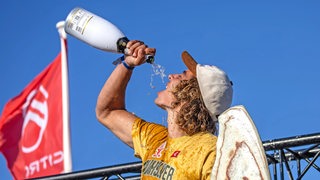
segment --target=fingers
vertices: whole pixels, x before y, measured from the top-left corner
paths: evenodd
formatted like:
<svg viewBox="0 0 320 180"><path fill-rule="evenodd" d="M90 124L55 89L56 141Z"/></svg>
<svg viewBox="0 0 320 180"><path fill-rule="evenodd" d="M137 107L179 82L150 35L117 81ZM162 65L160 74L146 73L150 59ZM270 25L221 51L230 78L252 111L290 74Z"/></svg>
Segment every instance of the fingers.
<svg viewBox="0 0 320 180"><path fill-rule="evenodd" d="M146 48L145 50L145 54L149 55L153 55L153 57L156 53L156 49L154 48Z"/></svg>
<svg viewBox="0 0 320 180"><path fill-rule="evenodd" d="M132 66L137 66L142 64L145 63L146 55L150 55L154 56L156 51L156 49L154 48L149 48L144 42L137 40L132 40L127 43L127 50L128 50L126 54L126 62Z"/></svg>
<svg viewBox="0 0 320 180"><path fill-rule="evenodd" d="M155 55L156 50L154 49L156 48L148 48L148 46L142 41L136 40L132 40L127 43L128 54L134 56L132 57L137 57L139 49L143 49L145 54L146 56L146 54L151 55Z"/></svg>
<svg viewBox="0 0 320 180"><path fill-rule="evenodd" d="M147 48L146 47L146 45L144 45L144 42L136 40L132 40L134 41L129 41L127 45L128 51L129 54L135 57L136 57L139 49Z"/></svg>
<svg viewBox="0 0 320 180"><path fill-rule="evenodd" d="M132 45L133 45L138 42L142 42L142 43L144 42L136 40L132 40L127 43L127 47L128 49L132 47Z"/></svg>
<svg viewBox="0 0 320 180"><path fill-rule="evenodd" d="M140 54L144 56L145 54L145 49L148 47L144 44L140 44L136 43L137 44L133 45L132 49L134 49L132 53L134 53L132 55L133 57L137 57L139 53Z"/></svg>

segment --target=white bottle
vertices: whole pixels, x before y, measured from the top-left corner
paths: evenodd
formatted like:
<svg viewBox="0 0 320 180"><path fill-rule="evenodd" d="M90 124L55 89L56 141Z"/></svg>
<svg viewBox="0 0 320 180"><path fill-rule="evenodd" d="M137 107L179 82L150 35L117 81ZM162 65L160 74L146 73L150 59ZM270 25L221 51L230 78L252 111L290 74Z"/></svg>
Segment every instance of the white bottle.
<svg viewBox="0 0 320 180"><path fill-rule="evenodd" d="M67 33L88 44L94 47L104 51L116 53L121 53L126 54L126 45L129 40L115 25L108 21L82 8L76 7L69 14L66 19L65 28L66 33ZM149 63L153 63L154 59L153 56L147 56L145 60Z"/></svg>

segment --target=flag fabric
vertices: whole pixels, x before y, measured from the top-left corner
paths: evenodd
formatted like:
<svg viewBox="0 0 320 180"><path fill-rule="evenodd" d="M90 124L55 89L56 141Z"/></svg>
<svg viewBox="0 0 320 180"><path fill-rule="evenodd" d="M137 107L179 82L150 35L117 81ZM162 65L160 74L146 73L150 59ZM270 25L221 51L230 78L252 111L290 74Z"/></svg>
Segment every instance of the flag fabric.
<svg viewBox="0 0 320 180"><path fill-rule="evenodd" d="M65 172L64 160L66 159L63 144L63 122L62 77L62 72L61 61L63 54L60 52L56 58L34 79L27 86L20 94L7 102L0 118L0 150L6 159L8 168L15 179L24 179L51 175Z"/></svg>

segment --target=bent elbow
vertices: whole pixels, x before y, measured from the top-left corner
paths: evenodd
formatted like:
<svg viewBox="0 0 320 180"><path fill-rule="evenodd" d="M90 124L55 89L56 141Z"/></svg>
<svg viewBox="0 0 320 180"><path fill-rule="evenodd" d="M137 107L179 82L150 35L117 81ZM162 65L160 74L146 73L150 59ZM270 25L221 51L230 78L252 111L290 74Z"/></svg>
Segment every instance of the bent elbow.
<svg viewBox="0 0 320 180"><path fill-rule="evenodd" d="M108 108L102 109L97 106L95 110L97 120L101 123L103 124L107 124L106 123L108 116L109 115L110 115L111 110L107 109Z"/></svg>

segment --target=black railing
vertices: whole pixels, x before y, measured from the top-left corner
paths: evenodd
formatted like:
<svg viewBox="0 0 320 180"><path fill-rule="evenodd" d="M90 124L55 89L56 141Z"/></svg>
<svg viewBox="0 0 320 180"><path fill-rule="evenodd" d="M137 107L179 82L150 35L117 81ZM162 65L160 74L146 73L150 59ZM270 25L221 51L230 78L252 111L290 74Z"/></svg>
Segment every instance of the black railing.
<svg viewBox="0 0 320 180"><path fill-rule="evenodd" d="M320 172L320 168L316 164L318 158L320 154L320 133L298 136L267 141L263 141L263 145L266 152L266 155L272 174L274 180L280 179L283 180L285 175L284 170L284 165L289 179L295 179L299 180L303 178L310 168L313 167L316 171ZM294 161L296 162L296 171L294 172L292 167L291 169L289 163ZM306 167L301 167L303 163ZM295 175L296 178L294 178L294 173Z"/></svg>
<svg viewBox="0 0 320 180"><path fill-rule="evenodd" d="M266 154L271 174L273 179L275 180L279 179L284 180L284 166L285 166L289 178L298 180L302 179L312 166L318 172L320 178L320 169L316 163L318 158L320 154L320 133L311 134L291 137L279 139L264 141L263 144ZM104 180L109 179L120 179L133 180L140 179L140 171L142 166L141 162L135 162L131 163L123 164L118 165L86 170L50 176L43 177L34 179L41 180L54 180L69 179L67 180L76 179L86 179L99 178ZM295 173L293 173L292 169L289 164L293 161L296 161L297 167ZM306 167L302 167L301 159L306 162L302 164ZM297 176L294 179L294 174Z"/></svg>

